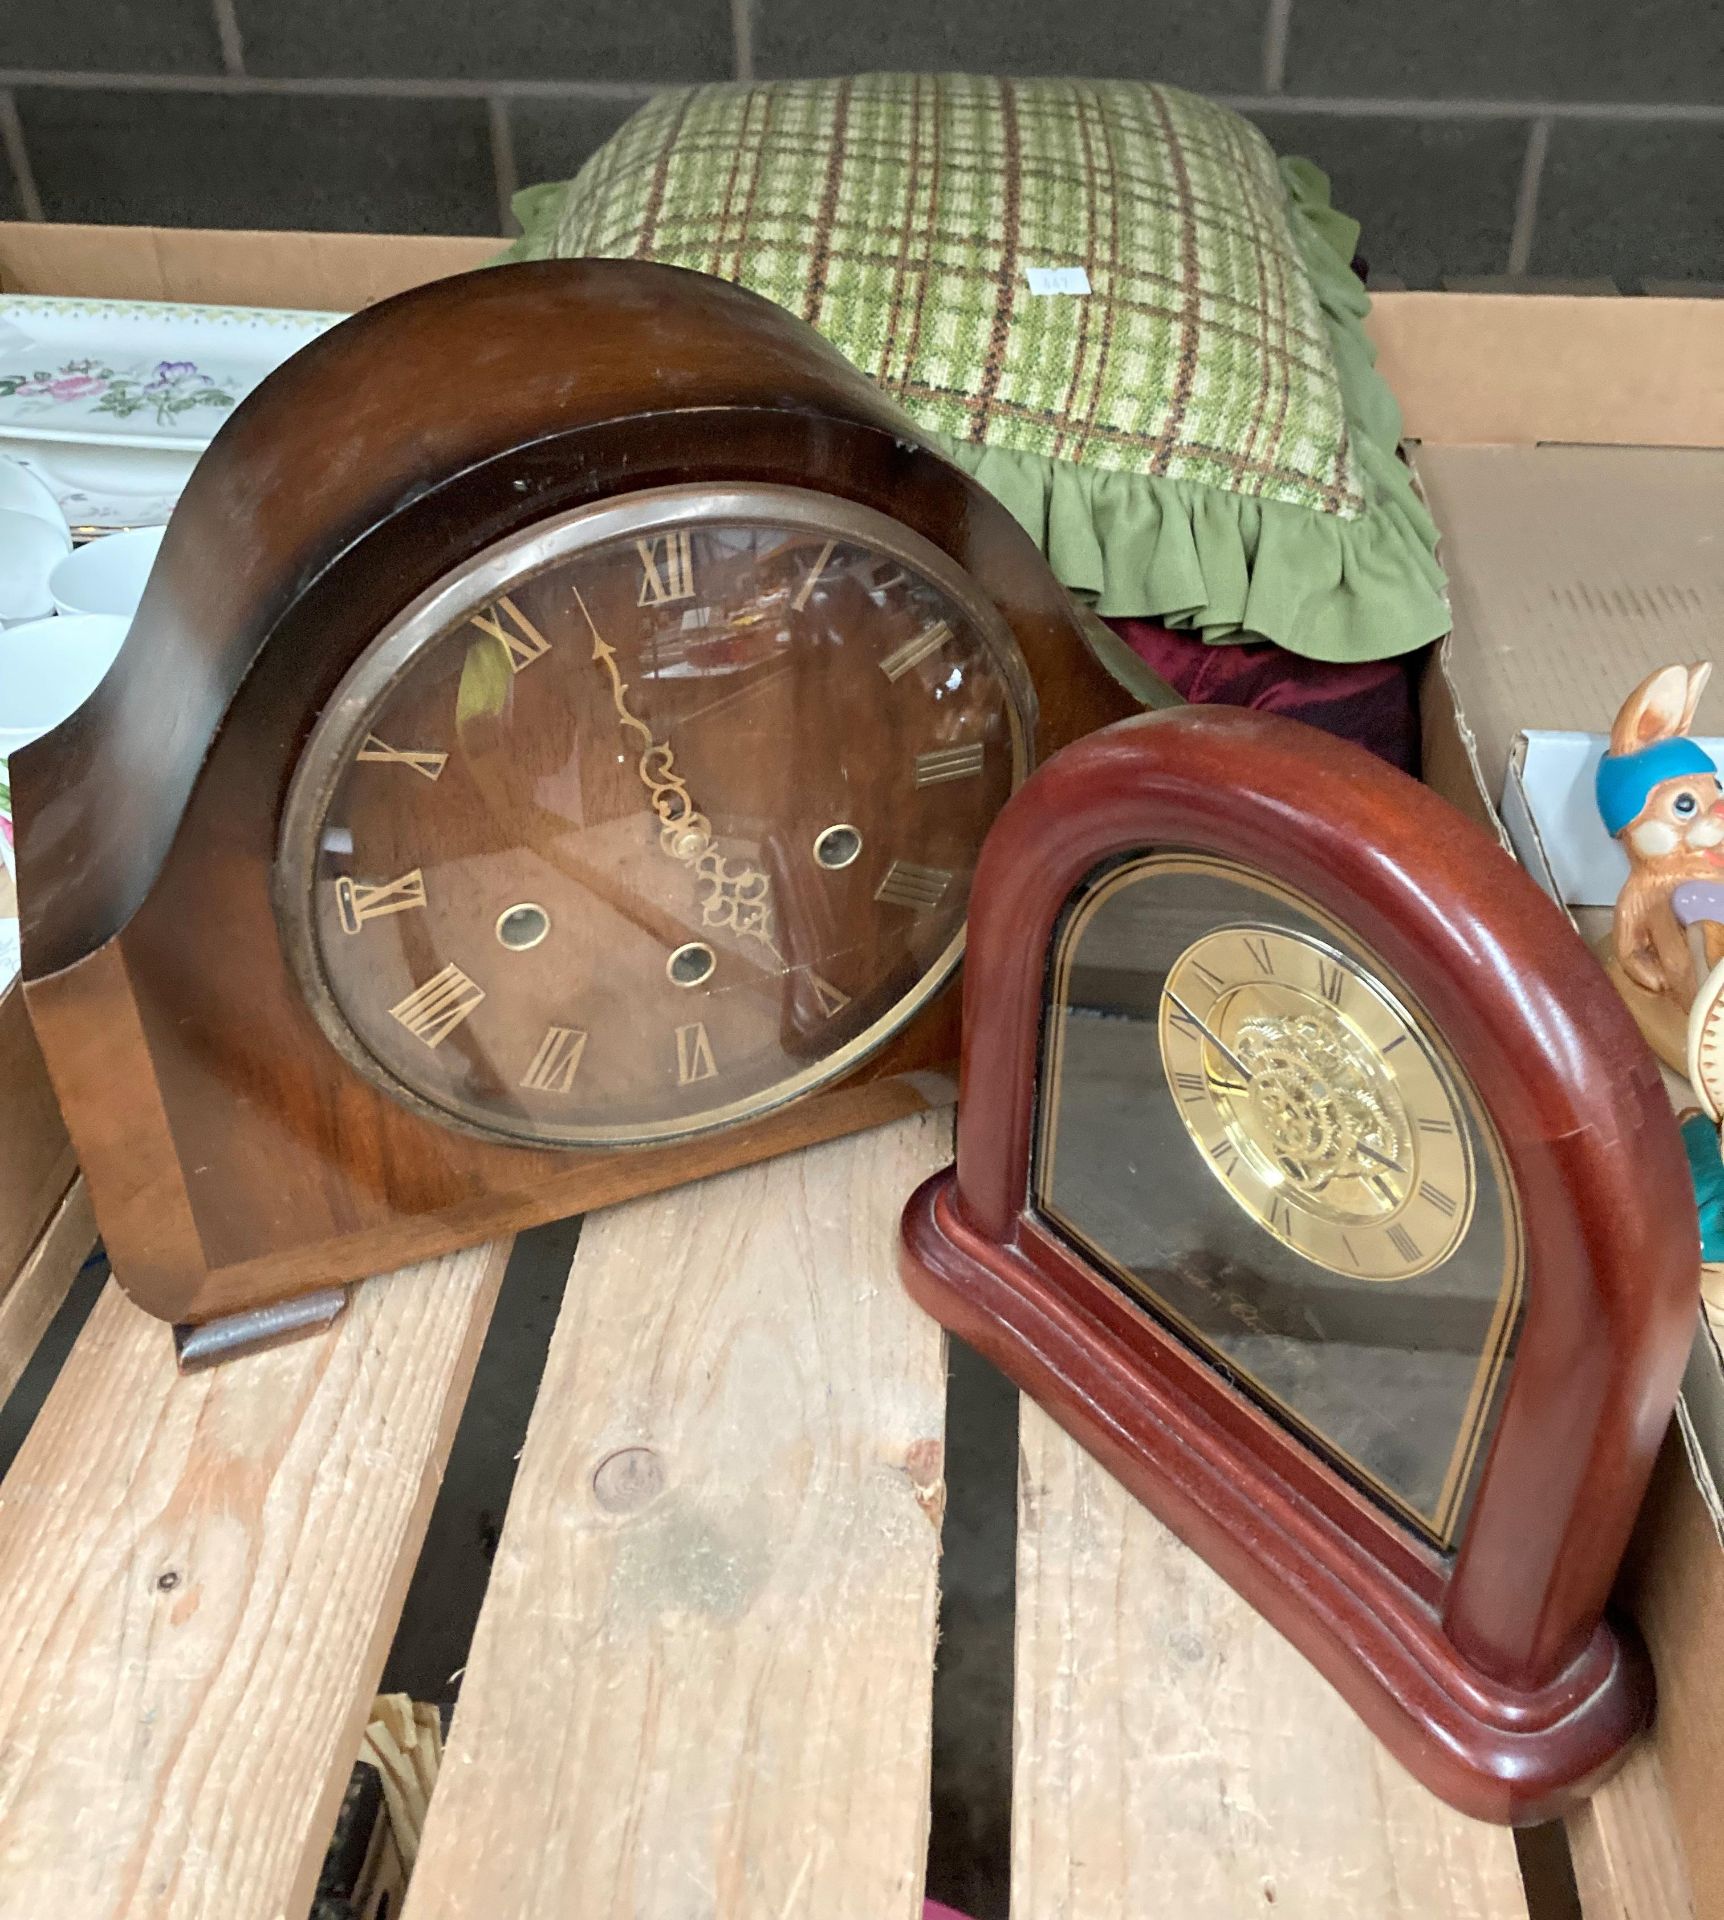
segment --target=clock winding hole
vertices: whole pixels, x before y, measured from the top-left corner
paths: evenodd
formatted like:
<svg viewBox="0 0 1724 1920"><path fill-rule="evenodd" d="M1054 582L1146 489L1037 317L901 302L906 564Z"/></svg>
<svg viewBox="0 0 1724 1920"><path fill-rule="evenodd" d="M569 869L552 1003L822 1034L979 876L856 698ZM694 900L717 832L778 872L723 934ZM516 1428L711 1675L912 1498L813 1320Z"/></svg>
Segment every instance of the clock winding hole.
<svg viewBox="0 0 1724 1920"><path fill-rule="evenodd" d="M835 871L848 867L858 858L862 848L862 835L856 827L847 823L836 823L823 830L815 839L813 848L815 860L824 868Z"/></svg>
<svg viewBox="0 0 1724 1920"><path fill-rule="evenodd" d="M508 908L499 916L495 926L496 935L501 944L513 951L525 951L534 948L548 936L551 924L549 915L543 907L533 902L522 902Z"/></svg>
<svg viewBox="0 0 1724 1920"><path fill-rule="evenodd" d="M699 986L710 978L716 966L716 956L712 948L704 943L696 941L684 944L671 953L666 964L667 975L673 984L688 988Z"/></svg>

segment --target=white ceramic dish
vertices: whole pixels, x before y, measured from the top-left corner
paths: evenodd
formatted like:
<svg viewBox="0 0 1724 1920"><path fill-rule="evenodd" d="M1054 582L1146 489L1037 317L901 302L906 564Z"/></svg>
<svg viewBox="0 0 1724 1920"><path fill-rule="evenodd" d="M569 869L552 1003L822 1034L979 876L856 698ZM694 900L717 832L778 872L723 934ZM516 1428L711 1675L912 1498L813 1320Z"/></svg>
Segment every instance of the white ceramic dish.
<svg viewBox="0 0 1724 1920"><path fill-rule="evenodd" d="M35 514L0 506L0 625L36 619L54 610L51 577L57 565L71 552L72 538L63 521L45 519Z"/></svg>
<svg viewBox="0 0 1724 1920"><path fill-rule="evenodd" d="M64 616L92 615L115 616L129 621L136 610L162 542L165 528L151 528L116 533L91 541L68 554L53 567L48 583L54 607Z"/></svg>
<svg viewBox="0 0 1724 1920"><path fill-rule="evenodd" d="M164 523L198 456L231 412L273 369L344 316L331 312L0 295L0 444L28 462L53 491L69 524L94 530Z"/></svg>
<svg viewBox="0 0 1724 1920"><path fill-rule="evenodd" d="M0 509L33 515L56 527L66 524L56 496L50 485L27 465L12 457L0 455Z"/></svg>
<svg viewBox="0 0 1724 1920"><path fill-rule="evenodd" d="M200 452L233 407L291 354L344 317L335 313L0 295L0 438Z"/></svg>
<svg viewBox="0 0 1724 1920"><path fill-rule="evenodd" d="M59 514L79 537L134 527L165 525L200 455L127 448L0 442L14 446L21 456L19 462L43 481L57 502Z"/></svg>

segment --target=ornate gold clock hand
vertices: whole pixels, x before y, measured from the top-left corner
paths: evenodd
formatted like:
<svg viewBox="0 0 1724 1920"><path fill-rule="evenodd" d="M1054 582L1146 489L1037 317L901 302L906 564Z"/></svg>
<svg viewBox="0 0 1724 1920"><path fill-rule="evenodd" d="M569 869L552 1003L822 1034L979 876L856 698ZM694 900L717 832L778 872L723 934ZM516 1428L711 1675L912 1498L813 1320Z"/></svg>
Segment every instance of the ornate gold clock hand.
<svg viewBox="0 0 1724 1920"><path fill-rule="evenodd" d="M660 825L659 842L663 851L695 872L703 885L702 920L708 927L728 927L764 945L783 966L783 957L777 947L770 879L764 871L747 865L733 870L713 846L711 822L695 805L685 781L676 770L673 748L659 741L627 705L628 684L620 675L615 650L603 639L577 586L570 587L594 641L592 659L603 666L610 680L613 702L620 724L638 734L645 744L637 762L637 773L647 790Z"/></svg>
<svg viewBox="0 0 1724 1920"><path fill-rule="evenodd" d="M1254 1079L1253 1072L1225 1042L1175 994L1170 993L1168 997L1173 1005L1216 1049L1236 1070L1247 1085Z"/></svg>

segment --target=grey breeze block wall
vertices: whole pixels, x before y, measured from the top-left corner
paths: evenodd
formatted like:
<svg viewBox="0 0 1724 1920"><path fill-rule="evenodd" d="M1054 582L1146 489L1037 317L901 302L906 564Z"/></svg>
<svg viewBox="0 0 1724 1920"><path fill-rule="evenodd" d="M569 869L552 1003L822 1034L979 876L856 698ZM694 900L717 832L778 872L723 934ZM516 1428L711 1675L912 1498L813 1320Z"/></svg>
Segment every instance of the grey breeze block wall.
<svg viewBox="0 0 1724 1920"><path fill-rule="evenodd" d="M516 185L568 175L656 86L693 80L808 75L883 68L1141 76L1191 86L1248 113L1283 151L1307 152L1332 174L1338 203L1361 218L1372 269L1417 287L1503 275L1613 280L1626 291L1667 281L1724 281L1724 0L1064 0L487 0L100 0L68 10L44 0L0 0L0 218L475 234L508 231L507 199Z"/></svg>

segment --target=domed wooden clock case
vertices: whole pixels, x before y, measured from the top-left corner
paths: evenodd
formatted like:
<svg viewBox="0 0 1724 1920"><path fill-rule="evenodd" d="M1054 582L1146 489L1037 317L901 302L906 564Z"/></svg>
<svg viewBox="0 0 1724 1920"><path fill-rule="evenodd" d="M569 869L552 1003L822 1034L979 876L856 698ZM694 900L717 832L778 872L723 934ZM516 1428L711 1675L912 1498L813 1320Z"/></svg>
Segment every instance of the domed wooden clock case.
<svg viewBox="0 0 1724 1920"><path fill-rule="evenodd" d="M951 1087L965 900L982 836L1016 783L1048 751L1128 710L1036 550L1001 507L927 445L869 381L790 314L716 279L643 263L579 262L505 267L435 283L353 317L295 356L236 411L192 476L118 664L80 713L13 761L26 996L120 1282L150 1312L181 1323L222 1317L912 1111Z"/></svg>
<svg viewBox="0 0 1724 1920"><path fill-rule="evenodd" d="M1435 795L1358 750L1289 720L1216 708L1132 718L1060 753L1007 806L989 840L972 896L956 1165L917 1192L904 1215L903 1275L915 1298L1015 1379L1308 1656L1415 1775L1467 1813L1502 1822L1547 1819L1603 1777L1649 1714L1652 1678L1642 1650L1605 1604L1675 1398L1696 1321L1699 1252L1682 1148L1655 1065L1609 982L1561 914L1485 834Z"/></svg>

